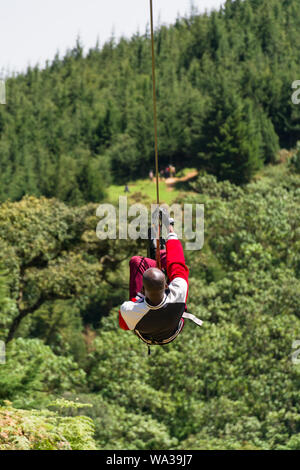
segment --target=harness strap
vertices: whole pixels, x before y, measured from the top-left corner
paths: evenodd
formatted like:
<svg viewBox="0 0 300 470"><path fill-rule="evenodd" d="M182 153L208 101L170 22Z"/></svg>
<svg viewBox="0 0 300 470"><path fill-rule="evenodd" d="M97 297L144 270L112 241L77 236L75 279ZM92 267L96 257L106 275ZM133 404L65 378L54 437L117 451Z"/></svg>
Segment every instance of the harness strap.
<svg viewBox="0 0 300 470"><path fill-rule="evenodd" d="M202 326L203 325L203 321L198 318L194 315L188 312L183 312L185 313L181 316L184 318L191 320L196 324L199 326Z"/></svg>
<svg viewBox="0 0 300 470"><path fill-rule="evenodd" d="M134 332L141 340L149 345L162 345L167 344L173 341L178 335L181 331L183 327L184 323L182 319L181 319L177 330L172 336L167 339L159 341L157 341L143 337L143 336L139 331L135 329Z"/></svg>
<svg viewBox="0 0 300 470"><path fill-rule="evenodd" d="M135 329L134 332L140 339L148 345L148 355L150 355L151 354L150 345L161 345L167 344L173 341L178 335L181 331L184 323L182 319L181 319L179 323L179 326L176 332L169 338L165 340L157 341L143 337L143 336L139 331ZM185 318L191 320L196 324L201 327L203 323L203 321L198 318L194 315L188 312L184 312L184 313L181 318Z"/></svg>

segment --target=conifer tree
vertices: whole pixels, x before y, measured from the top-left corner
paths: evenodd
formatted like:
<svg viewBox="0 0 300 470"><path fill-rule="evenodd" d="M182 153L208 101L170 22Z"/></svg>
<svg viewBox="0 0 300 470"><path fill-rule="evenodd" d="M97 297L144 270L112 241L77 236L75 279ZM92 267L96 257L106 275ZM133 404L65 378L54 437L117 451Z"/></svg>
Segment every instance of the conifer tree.
<svg viewBox="0 0 300 470"><path fill-rule="evenodd" d="M203 163L207 162L209 168L219 179L224 180L228 179L236 184L243 184L249 182L254 173L259 169L262 163L261 145L262 147L261 135L258 131L253 112L252 106L250 102L244 103L235 92L229 89L228 83L220 82L216 87L209 111L203 131L203 151L199 155Z"/></svg>

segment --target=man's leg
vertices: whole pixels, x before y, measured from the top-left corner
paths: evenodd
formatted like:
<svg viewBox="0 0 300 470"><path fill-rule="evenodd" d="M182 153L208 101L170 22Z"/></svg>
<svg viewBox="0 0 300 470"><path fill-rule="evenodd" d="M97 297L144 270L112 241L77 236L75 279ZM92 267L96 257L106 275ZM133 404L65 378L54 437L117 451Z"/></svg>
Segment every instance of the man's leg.
<svg viewBox="0 0 300 470"><path fill-rule="evenodd" d="M165 249L161 250L160 249L160 254L161 266L162 270L165 270L166 272L167 266L166 250Z"/></svg>
<svg viewBox="0 0 300 470"><path fill-rule="evenodd" d="M130 283L129 287L130 299L136 297L137 293L141 292L143 284L143 273L148 269L152 267L156 267L156 261L152 259L144 257L139 256L135 256L131 258L129 263L130 269ZM166 269L166 250L160 250L161 260L161 265L162 269Z"/></svg>
<svg viewBox="0 0 300 470"><path fill-rule="evenodd" d="M131 258L129 263L130 269L130 282L129 289L130 299L136 297L137 293L141 292L143 284L143 273L148 269L152 267L156 267L156 261L149 258L139 256L135 256Z"/></svg>

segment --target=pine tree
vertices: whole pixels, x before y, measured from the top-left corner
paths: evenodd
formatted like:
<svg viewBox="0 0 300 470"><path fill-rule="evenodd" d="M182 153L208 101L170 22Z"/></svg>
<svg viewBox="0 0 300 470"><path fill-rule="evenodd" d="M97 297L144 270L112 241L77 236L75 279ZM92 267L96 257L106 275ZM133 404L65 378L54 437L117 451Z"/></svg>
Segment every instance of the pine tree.
<svg viewBox="0 0 300 470"><path fill-rule="evenodd" d="M254 173L259 169L262 163L261 145L262 147L261 135L258 131L257 124L254 117L253 108L250 102L243 102L239 96L229 89L228 84L221 82L216 88L204 126L202 139L203 151L199 153L202 162L221 180L229 180L234 183L239 184L243 184L249 182Z"/></svg>

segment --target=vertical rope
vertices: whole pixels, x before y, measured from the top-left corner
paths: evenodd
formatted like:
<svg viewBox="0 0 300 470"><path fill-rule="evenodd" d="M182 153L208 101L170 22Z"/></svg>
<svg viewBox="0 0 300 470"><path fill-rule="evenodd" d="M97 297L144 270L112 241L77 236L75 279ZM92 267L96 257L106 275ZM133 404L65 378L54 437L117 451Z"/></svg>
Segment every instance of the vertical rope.
<svg viewBox="0 0 300 470"><path fill-rule="evenodd" d="M159 178L158 155L158 147L157 124L157 112L156 89L155 62L154 38L153 15L153 4L152 0L150 0L150 10L151 36L152 58L152 72L153 94L153 102L154 124L154 128L155 150L155 159L156 181L156 200L158 207L160 203L159 198ZM157 242L156 257L157 267L161 270L160 249L160 244L161 228L159 222L158 227L158 235Z"/></svg>

